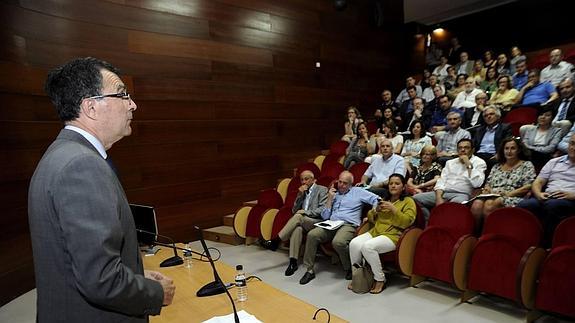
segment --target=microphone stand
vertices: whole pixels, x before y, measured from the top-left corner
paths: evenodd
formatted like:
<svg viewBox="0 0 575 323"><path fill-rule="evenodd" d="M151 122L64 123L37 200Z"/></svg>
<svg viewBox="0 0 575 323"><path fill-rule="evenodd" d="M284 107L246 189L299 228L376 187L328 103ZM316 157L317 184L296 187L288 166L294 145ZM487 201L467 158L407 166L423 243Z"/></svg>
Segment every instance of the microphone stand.
<svg viewBox="0 0 575 323"><path fill-rule="evenodd" d="M168 239L172 243L171 246L166 244L162 244L156 241L153 243L173 248L174 253L174 256L167 259L166 259L160 263L160 267L169 267L183 264L183 260L177 253L177 248L172 238L155 233L139 229L136 229L137 232L153 235L154 236L154 240L156 240L155 236L159 236Z"/></svg>
<svg viewBox="0 0 575 323"><path fill-rule="evenodd" d="M198 235L206 256L210 263L213 271L214 277L214 281L203 286L196 294L198 297L216 295L225 292L227 295L232 305L233 309L234 319L235 323L240 323L235 304L229 292L222 281L216 269L206 244L201 230L197 225L193 227L198 231Z"/></svg>

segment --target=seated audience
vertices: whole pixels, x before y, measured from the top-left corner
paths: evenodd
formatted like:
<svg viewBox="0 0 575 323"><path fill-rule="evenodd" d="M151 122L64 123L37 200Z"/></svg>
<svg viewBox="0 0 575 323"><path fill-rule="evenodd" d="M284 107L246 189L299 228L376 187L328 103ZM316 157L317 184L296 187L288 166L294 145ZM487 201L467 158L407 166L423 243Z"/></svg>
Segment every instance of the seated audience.
<svg viewBox="0 0 575 323"><path fill-rule="evenodd" d="M523 106L537 106L544 105L558 98L558 94L556 91L554 86L548 81L540 82L539 70L533 69L528 72L528 82L520 89L515 102Z"/></svg>
<svg viewBox="0 0 575 323"><path fill-rule="evenodd" d="M482 116L483 111L486 105L488 98L486 93L481 90L475 97L475 106L465 109L463 118L462 123L462 127L466 128L475 127L484 124L484 120Z"/></svg>
<svg viewBox="0 0 575 323"><path fill-rule="evenodd" d="M439 80L443 80L448 74L448 73L447 69L452 65L448 64L448 60L447 56L443 55L441 55L440 59L440 63L432 72L432 74L439 76Z"/></svg>
<svg viewBox="0 0 575 323"><path fill-rule="evenodd" d="M425 214L426 222L429 217L430 210L434 207L444 203L446 201L461 203L470 199L474 189L481 187L485 179L486 164L482 159L473 155L474 150L472 139L463 138L457 143L459 158L448 160L442 171L441 175L434 188L434 192L426 192L414 195L414 199L423 206L422 210Z"/></svg>
<svg viewBox="0 0 575 323"><path fill-rule="evenodd" d="M519 203L526 194L530 191L531 185L535 177L535 170L533 164L528 160L525 149L518 138L509 137L504 139L501 146L498 150L498 163L491 169L485 185L482 191L483 194L499 194L499 197L484 199L475 199L471 207L471 211L475 218L477 224L481 224L483 219L496 209L504 207L512 207Z"/></svg>
<svg viewBox="0 0 575 323"><path fill-rule="evenodd" d="M332 245L339 257L342 266L346 274L345 278L351 281L351 266L348 246L355 234L355 230L361 223L361 213L364 204L375 206L380 198L380 197L362 188L357 187L353 187L353 176L349 171L345 171L340 174L336 185L332 186L329 190L325 207L321 212L321 216L323 220L344 221L344 224L336 230L331 230L319 227L312 228L308 233L305 246L304 259L303 263L307 271L298 283L305 285L315 278L314 267L319 244L331 241Z"/></svg>
<svg viewBox="0 0 575 323"><path fill-rule="evenodd" d="M460 113L453 111L447 115L447 120L449 125L449 129L439 137L437 146L439 161L440 165L444 165L447 160L454 158L459 155L458 148L458 142L463 138L470 139L471 135L468 131L461 128L460 126L462 121Z"/></svg>
<svg viewBox="0 0 575 323"><path fill-rule="evenodd" d="M473 69L470 74L470 77L474 78L475 81L476 83L478 87L485 78L487 69L484 66L484 64L482 60L475 60L474 64Z"/></svg>
<svg viewBox="0 0 575 323"><path fill-rule="evenodd" d="M483 57L484 65L486 68L495 67L496 67L497 63L497 62L494 58L495 55L493 51L491 50L487 50L486 52L485 50Z"/></svg>
<svg viewBox="0 0 575 323"><path fill-rule="evenodd" d="M396 173L405 175L406 171L405 172L404 160L401 156L393 152L393 144L390 139L385 138L381 140L379 145L380 149L380 154L372 155L371 163L365 172L360 182L355 186L367 186L369 181L369 190L376 194L383 196L387 193L385 187L387 184L387 180L391 174Z"/></svg>
<svg viewBox="0 0 575 323"><path fill-rule="evenodd" d="M569 130L571 126L575 121L575 88L573 85L573 80L568 78L560 82L559 86L557 87L560 92L560 100L556 100L548 104L553 108L555 117L552 123L553 125L562 129L562 135L565 135Z"/></svg>
<svg viewBox="0 0 575 323"><path fill-rule="evenodd" d="M404 143L401 154L405 160L406 168L410 174L411 172L411 167L418 167L420 161L419 157L421 151L424 146L433 144L430 137L426 136L425 132L425 128L422 122L418 120L412 123L410 127L410 133L409 138Z"/></svg>
<svg viewBox="0 0 575 323"><path fill-rule="evenodd" d="M501 122L501 114L498 108L491 105L486 107L483 112L484 124L476 129L473 135L474 145L477 149L476 155L481 158L486 162L489 170L496 162L496 153L503 140L504 139L512 136L512 130L510 125Z"/></svg>
<svg viewBox="0 0 575 323"><path fill-rule="evenodd" d="M443 56L443 52L441 48L437 47L437 45L435 42L431 42L426 54L426 66L430 68L433 68L441 64L441 57Z"/></svg>
<svg viewBox="0 0 575 323"><path fill-rule="evenodd" d="M313 172L306 170L300 174L300 179L301 185L298 189L297 196L292 209L293 215L279 232L277 237L271 240L263 240L262 245L264 248L275 251L283 241L290 240L289 257L289 264L285 272L285 276L290 276L294 274L298 267L298 260L304 234L315 228L314 223L322 221L321 213L325 207L327 199L327 188L316 183Z"/></svg>
<svg viewBox="0 0 575 323"><path fill-rule="evenodd" d="M495 67L488 67L487 70L485 79L481 82L480 87L480 89L484 91L488 96L488 98L490 98L492 94L498 89L497 80L499 76Z"/></svg>
<svg viewBox="0 0 575 323"><path fill-rule="evenodd" d="M362 162L368 156L374 153L373 148L369 143L370 138L366 124L362 122L363 123L358 124L357 131L356 130L357 136L352 140L347 149L346 156L344 162L344 167L347 169L357 162Z"/></svg>
<svg viewBox="0 0 575 323"><path fill-rule="evenodd" d="M557 146L558 153L560 154L564 153L568 153L569 146L570 140L575 134L575 124L574 124L567 134L561 140Z"/></svg>
<svg viewBox="0 0 575 323"><path fill-rule="evenodd" d="M354 106L350 106L347 110L347 120L344 125L345 135L340 139L344 141L350 142L356 137L356 133L358 124L362 122L361 115L358 109Z"/></svg>
<svg viewBox="0 0 575 323"><path fill-rule="evenodd" d="M528 72L527 67L526 60L520 60L515 64L515 68L516 72L512 75L513 85L514 88L519 91L528 81Z"/></svg>
<svg viewBox="0 0 575 323"><path fill-rule="evenodd" d="M466 74L458 74L456 78L455 84L451 89L447 91L447 95L449 96L450 100L454 100L456 98L459 93L465 91L465 86L466 80L469 76Z"/></svg>
<svg viewBox="0 0 575 323"><path fill-rule="evenodd" d="M506 112L510 110L512 106L516 101L518 95L518 91L511 87L511 80L510 76L506 75L501 75L497 80L498 87L496 91L492 93L489 104L498 106L501 110Z"/></svg>
<svg viewBox="0 0 575 323"><path fill-rule="evenodd" d="M479 89L476 89L476 85L474 77L467 77L465 84L465 90L459 93L456 97L452 104L452 107L458 109L462 110L468 108L473 107L476 105L475 101L475 97L478 93L483 92Z"/></svg>
<svg viewBox="0 0 575 323"><path fill-rule="evenodd" d="M395 103L399 106L405 101L416 96L421 97L422 93L422 89L420 85L416 85L416 81L414 77L410 76L406 78L406 88L405 88L400 92L395 101ZM416 95L412 97L412 96L408 95L408 89L411 87L415 87L416 91Z"/></svg>
<svg viewBox="0 0 575 323"><path fill-rule="evenodd" d="M451 101L447 95L439 96L439 105L440 109L436 109L433 114L431 119L430 128L429 127L430 132L435 133L445 130L447 125L447 116L449 112L453 111L457 112L458 111L451 108Z"/></svg>
<svg viewBox="0 0 575 323"><path fill-rule="evenodd" d="M413 111L407 113L404 117L404 121L401 130L404 131L409 130L413 122L420 121L423 123L425 127L431 122L430 118L432 117L428 114L425 114L424 111L425 104L423 99L418 97L413 100Z"/></svg>
<svg viewBox="0 0 575 323"><path fill-rule="evenodd" d="M375 209L370 210L365 221L369 222L370 230L352 239L349 245L350 260L353 266L358 268L363 266L363 258L369 264L373 272L374 283L369 293L376 294L381 293L385 288L386 281L379 254L394 251L400 236L405 229L412 225L416 216L416 206L414 200L410 197L406 195L406 182L405 177L401 174L392 174L388 180L388 185L389 197L379 201ZM347 289L353 289L350 283Z"/></svg>
<svg viewBox="0 0 575 323"><path fill-rule="evenodd" d="M510 74L512 75L516 73L517 72L516 68L519 61L522 61L520 60L526 61L526 57L524 56L518 46L513 46L510 51L511 55L510 64Z"/></svg>
<svg viewBox="0 0 575 323"><path fill-rule="evenodd" d="M570 63L563 61L563 54L561 49L554 49L549 53L549 58L550 64L544 68L541 72L541 81L548 81L555 86L558 86L561 81L567 79L574 79L575 75L574 76L575 67Z"/></svg>
<svg viewBox="0 0 575 323"><path fill-rule="evenodd" d="M538 110L537 125L535 126L524 126L520 129L522 141L526 148L530 150L531 156L531 160L536 169L541 169L552 157L561 139L561 128L553 127L551 123L554 117L552 107L546 106Z"/></svg>
<svg viewBox="0 0 575 323"><path fill-rule="evenodd" d="M497 66L496 64L497 71L500 76L505 75L510 76L511 74L511 70L509 61L506 54L502 53L498 55L497 60Z"/></svg>
<svg viewBox="0 0 575 323"><path fill-rule="evenodd" d="M473 70L474 62L473 60L469 60L468 52L464 51L460 53L459 60L455 67L457 75L458 74L463 74L470 75Z"/></svg>
<svg viewBox="0 0 575 323"><path fill-rule="evenodd" d="M422 73L422 78L417 84L421 86L422 89L429 87L429 78L431 75L431 73L429 69L425 68Z"/></svg>
<svg viewBox="0 0 575 323"><path fill-rule="evenodd" d="M392 98L392 94L390 90L386 89L384 89L381 94L382 102L380 106L382 110L382 112L385 108L389 107L391 108L394 115L396 114L398 109L399 105L395 103L395 102Z"/></svg>
<svg viewBox="0 0 575 323"><path fill-rule="evenodd" d="M443 86L438 84L438 77L434 74L429 77L429 87L425 88L423 91L422 98L426 101L424 102L428 102L432 101L435 97L434 92L434 88L437 86L441 86L443 92L445 91Z"/></svg>
<svg viewBox="0 0 575 323"><path fill-rule="evenodd" d="M439 178L442 170L442 167L435 161L437 156L437 151L435 147L431 145L423 147L420 153L420 163L417 168L413 168L413 172L408 180L408 192L412 195L431 191Z"/></svg>
<svg viewBox="0 0 575 323"><path fill-rule="evenodd" d="M408 99L407 99L401 103L396 116L396 119L400 125L405 124L406 127L409 121L409 117L413 114L414 109L414 105L413 103L414 99L418 97L416 93L416 89L413 85L407 88Z"/></svg>
<svg viewBox="0 0 575 323"><path fill-rule="evenodd" d="M426 115L430 123L432 117L435 112L436 111L440 109L439 102L439 98L443 95L445 94L444 88L440 85L436 85L433 89L433 93L434 97L432 101L426 101L426 105L424 109L424 115Z"/></svg>
<svg viewBox="0 0 575 323"><path fill-rule="evenodd" d="M575 207L575 134L569 138L569 142L567 155L551 159L543 168L535 180L532 185L532 197L522 201L516 206L528 209L533 213L542 221L544 229L544 236L543 243L546 248L550 246L554 230L558 223L564 218L573 215L573 211Z"/></svg>
<svg viewBox="0 0 575 323"><path fill-rule="evenodd" d="M448 75L444 77L441 81L441 83L445 88L445 90L450 90L456 86L457 75L455 71L455 67L450 65L447 69L447 71Z"/></svg>

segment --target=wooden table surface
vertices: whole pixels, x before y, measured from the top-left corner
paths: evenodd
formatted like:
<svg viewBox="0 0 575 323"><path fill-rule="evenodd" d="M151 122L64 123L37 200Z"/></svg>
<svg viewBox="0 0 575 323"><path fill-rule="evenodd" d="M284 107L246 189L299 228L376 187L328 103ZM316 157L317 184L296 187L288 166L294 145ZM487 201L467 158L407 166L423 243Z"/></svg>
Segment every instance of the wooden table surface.
<svg viewBox="0 0 575 323"><path fill-rule="evenodd" d="M206 297L197 297L196 293L199 288L214 280L212 269L209 263L197 260L198 256L194 256L192 268L186 268L182 265L166 268L160 268L159 263L163 260L173 256L172 250L162 247L155 256L142 256L145 269L158 271L168 276L174 280L176 287L176 291L173 303L169 306L162 308L161 315L150 317L150 321L154 323L202 322L215 316L223 316L233 312L232 306L226 294L222 294ZM315 321L311 319L318 308L256 279L252 279L248 284L248 300L244 302L236 301L236 292L235 287L229 290L238 311L244 310L253 315L259 320L263 322L327 322L327 315L324 310L318 314ZM224 283L234 282L235 269L218 260L216 267ZM347 322L332 314L331 315L331 322Z"/></svg>

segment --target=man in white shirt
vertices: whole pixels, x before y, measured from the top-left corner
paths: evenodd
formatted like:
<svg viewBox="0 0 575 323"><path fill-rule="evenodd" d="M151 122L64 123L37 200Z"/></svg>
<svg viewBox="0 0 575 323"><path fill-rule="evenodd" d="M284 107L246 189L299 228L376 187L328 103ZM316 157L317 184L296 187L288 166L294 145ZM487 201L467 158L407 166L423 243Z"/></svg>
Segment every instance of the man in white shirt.
<svg viewBox="0 0 575 323"><path fill-rule="evenodd" d="M475 100L476 95L482 92L480 89L475 89L475 79L472 77L467 77L465 85L465 90L459 93L452 104L452 107L462 110L466 108L474 107L476 105Z"/></svg>
<svg viewBox="0 0 575 323"><path fill-rule="evenodd" d="M481 187L485 179L486 163L480 158L473 155L474 151L473 141L468 138L460 139L457 145L459 158L447 161L444 169L434 188L434 192L426 192L414 195L414 199L423 206L422 210L425 215L426 221L428 221L430 209L447 201L459 203L469 200L474 189Z"/></svg>
<svg viewBox="0 0 575 323"><path fill-rule="evenodd" d="M563 61L563 52L559 49L553 49L550 53L549 58L551 63L541 71L541 82L550 81L554 86L558 86L560 82L566 78L574 79L574 73L575 67L570 63Z"/></svg>

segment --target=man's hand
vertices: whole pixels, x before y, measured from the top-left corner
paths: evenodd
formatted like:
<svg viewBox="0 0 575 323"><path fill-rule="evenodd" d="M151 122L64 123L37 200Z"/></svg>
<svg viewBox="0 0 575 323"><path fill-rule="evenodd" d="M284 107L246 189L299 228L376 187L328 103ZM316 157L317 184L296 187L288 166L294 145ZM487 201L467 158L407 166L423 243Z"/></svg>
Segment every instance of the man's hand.
<svg viewBox="0 0 575 323"><path fill-rule="evenodd" d="M153 280L158 282L161 284L164 294L163 301L163 305L167 306L172 303L175 292L175 286L172 279L158 272L154 271L147 271L147 269L144 273L145 278Z"/></svg>
<svg viewBox="0 0 575 323"><path fill-rule="evenodd" d="M470 164L469 160L469 156L465 155L461 154L463 155L459 155L459 158L460 162L467 166Z"/></svg>
<svg viewBox="0 0 575 323"><path fill-rule="evenodd" d="M549 194L550 193L544 193L542 194L547 194L547 198L560 199L566 199L571 200L575 199L575 194L563 191L556 191Z"/></svg>
<svg viewBox="0 0 575 323"><path fill-rule="evenodd" d="M444 197L439 197L435 199L437 200L436 201L435 206L438 206L444 203L445 202L443 198Z"/></svg>
<svg viewBox="0 0 575 323"><path fill-rule="evenodd" d="M298 188L298 189L300 193L303 193L309 189L308 185L304 184L302 185Z"/></svg>

